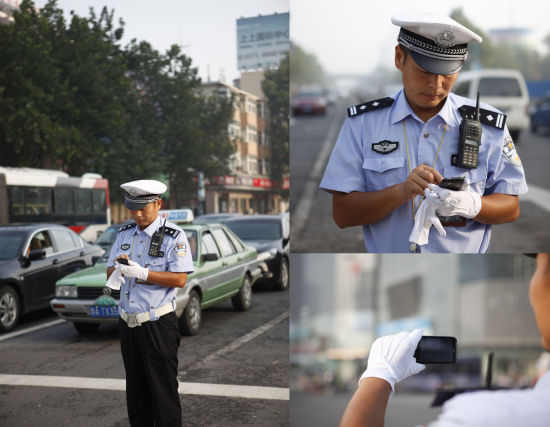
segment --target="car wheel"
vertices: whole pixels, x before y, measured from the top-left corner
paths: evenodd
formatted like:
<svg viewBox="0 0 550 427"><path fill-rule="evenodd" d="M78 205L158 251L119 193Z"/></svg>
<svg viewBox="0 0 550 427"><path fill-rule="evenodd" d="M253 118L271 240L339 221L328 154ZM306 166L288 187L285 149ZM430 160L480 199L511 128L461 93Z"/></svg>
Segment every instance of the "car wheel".
<svg viewBox="0 0 550 427"><path fill-rule="evenodd" d="M202 314L200 302L200 297L196 291L192 290L189 295L189 299L187 304L179 320L180 330L182 334L187 336L194 335L198 334L200 329L202 318Z"/></svg>
<svg viewBox="0 0 550 427"><path fill-rule="evenodd" d="M77 322L73 322L73 325L77 331L81 334L91 334L97 332L98 329L100 325L99 323L93 323Z"/></svg>
<svg viewBox="0 0 550 427"><path fill-rule="evenodd" d="M252 287L250 281L250 277L247 275L245 275L239 291L236 295L232 297L232 304L234 309L238 311L244 311L248 310L251 304L252 298Z"/></svg>
<svg viewBox="0 0 550 427"><path fill-rule="evenodd" d="M21 307L19 297L16 291L10 286L4 285L0 287L0 331L6 332L12 330L18 323L21 311Z"/></svg>
<svg viewBox="0 0 550 427"><path fill-rule="evenodd" d="M288 260L284 257L283 257L280 264L278 277L274 282L274 289L282 291L288 289L289 283L289 275Z"/></svg>

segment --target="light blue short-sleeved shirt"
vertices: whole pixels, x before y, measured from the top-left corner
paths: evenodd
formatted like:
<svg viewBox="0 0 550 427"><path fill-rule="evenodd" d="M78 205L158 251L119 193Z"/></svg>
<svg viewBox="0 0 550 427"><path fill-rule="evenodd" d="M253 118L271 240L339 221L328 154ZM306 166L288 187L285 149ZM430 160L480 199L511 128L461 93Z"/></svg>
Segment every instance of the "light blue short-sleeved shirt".
<svg viewBox="0 0 550 427"><path fill-rule="evenodd" d="M438 114L424 122L412 111L402 89L395 97L392 106L368 112L346 119L330 158L320 185L322 190L349 193L355 191L364 192L381 190L406 180L410 172L423 163L433 166L445 178L462 176L468 178L472 189L483 196L498 193L517 195L528 192L522 165L517 156L507 128L502 129L482 124L482 142L479 148L478 167L472 170L451 165L451 156L458 152L459 128L462 118L458 110L463 105L475 106L475 101L450 93ZM413 203L411 199L402 205L388 216L376 223L362 226L367 252L409 252L409 237L413 227ZM468 219L465 226L459 227L446 226L447 237L441 237L433 226L430 230L428 244L420 247L422 252L458 252L483 253L488 251L492 226ZM373 146L383 141L397 142L397 148L385 154ZM495 111L495 119L499 112L486 104L481 104L481 108ZM421 200L420 195L413 200L416 210Z"/></svg>
<svg viewBox="0 0 550 427"><path fill-rule="evenodd" d="M164 256L154 257L148 254L153 234L162 227L164 220L158 217L148 227L142 230L135 224L121 228L113 245L108 260L107 267L114 267L116 258L125 253L131 260L152 271L186 272L191 274L194 270L192 256L185 233L176 225L170 222L166 222L166 227L175 230L165 234L160 249ZM156 285L136 283L136 278L126 278L121 288L120 295L120 307L129 313L138 313L150 311L152 320L156 320L155 310L172 301L175 310L175 299L178 288L165 287Z"/></svg>

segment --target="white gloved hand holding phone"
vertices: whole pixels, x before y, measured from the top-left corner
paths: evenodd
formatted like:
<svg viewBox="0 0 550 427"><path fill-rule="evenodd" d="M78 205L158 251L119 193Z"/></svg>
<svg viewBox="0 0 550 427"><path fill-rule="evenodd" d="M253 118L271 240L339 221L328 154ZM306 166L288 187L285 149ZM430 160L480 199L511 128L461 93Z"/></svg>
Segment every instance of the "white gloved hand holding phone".
<svg viewBox="0 0 550 427"><path fill-rule="evenodd" d="M116 268L119 268L123 275L123 276L131 278L135 278L143 281L147 280L149 270L141 266L137 263L131 260L126 260L128 261L128 265L123 264L119 262L115 263Z"/></svg>
<svg viewBox="0 0 550 427"><path fill-rule="evenodd" d="M470 219L476 217L480 212L482 203L481 196L477 193L470 190L468 184L458 191L451 190L442 188L434 184L428 184L428 186L432 191L438 195L440 200L444 203L443 206L437 208L437 213L443 216L451 216L458 215Z"/></svg>
<svg viewBox="0 0 550 427"><path fill-rule="evenodd" d="M425 365L417 363L413 355L420 340L423 334L423 329L417 329L411 332L403 332L393 335L384 336L376 339L371 348L369 355L367 368L361 377L359 382L365 378L372 377L383 379L389 383L392 389L393 395L395 383L399 382L410 376L422 371L425 367Z"/></svg>

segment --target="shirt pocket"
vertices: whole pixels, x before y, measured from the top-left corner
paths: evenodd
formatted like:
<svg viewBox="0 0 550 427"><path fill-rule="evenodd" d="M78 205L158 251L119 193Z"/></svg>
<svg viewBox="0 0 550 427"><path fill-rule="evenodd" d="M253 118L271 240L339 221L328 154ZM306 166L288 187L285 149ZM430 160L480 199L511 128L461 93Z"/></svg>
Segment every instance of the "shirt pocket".
<svg viewBox="0 0 550 427"><path fill-rule="evenodd" d="M487 179L487 168L486 164L480 164L477 168L473 169L467 169L454 166L448 166L444 168L444 178L463 177L467 178L469 180L471 188L483 196L485 188Z"/></svg>
<svg viewBox="0 0 550 427"><path fill-rule="evenodd" d="M407 176L404 176L404 167L405 160L404 156L393 156L389 157L383 156L364 158L363 169L365 175L366 189L368 191L374 191L381 190L389 186L396 184L405 180Z"/></svg>
<svg viewBox="0 0 550 427"><path fill-rule="evenodd" d="M165 257L160 258L159 256L159 258L151 260L148 264L148 269L152 271L166 271L166 261Z"/></svg>

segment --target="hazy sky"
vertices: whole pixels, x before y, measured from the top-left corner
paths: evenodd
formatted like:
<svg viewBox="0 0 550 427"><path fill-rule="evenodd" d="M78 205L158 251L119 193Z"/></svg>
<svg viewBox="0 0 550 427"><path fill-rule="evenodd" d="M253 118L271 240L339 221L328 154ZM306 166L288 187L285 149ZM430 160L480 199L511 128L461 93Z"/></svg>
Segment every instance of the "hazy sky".
<svg viewBox="0 0 550 427"><path fill-rule="evenodd" d="M326 71L340 73L365 73L381 64L392 67L398 28L391 23L391 17L394 13L413 9L448 14L460 4L467 18L486 32L490 29L506 27L526 27L535 30L531 37L540 45L542 39L550 33L550 2L546 0L502 0L496 1L466 0L457 1L423 0L410 1L400 0L380 1L366 0L291 0L291 39L310 52L316 54Z"/></svg>
<svg viewBox="0 0 550 427"><path fill-rule="evenodd" d="M209 64L211 80L218 80L222 69L228 83L240 75L237 69L236 50L236 22L237 18L289 12L289 0L159 0L155 1L133 0L58 0L57 5L66 12L67 20L71 9L78 15L88 17L90 6L99 14L104 5L108 5L109 9L114 9L116 23L120 17L125 21L123 46L133 38L150 42L155 49L164 52L173 44L183 45L183 52L192 58L194 66L199 67L199 74L205 81ZM35 0L35 4L40 7L46 4L47 0Z"/></svg>

